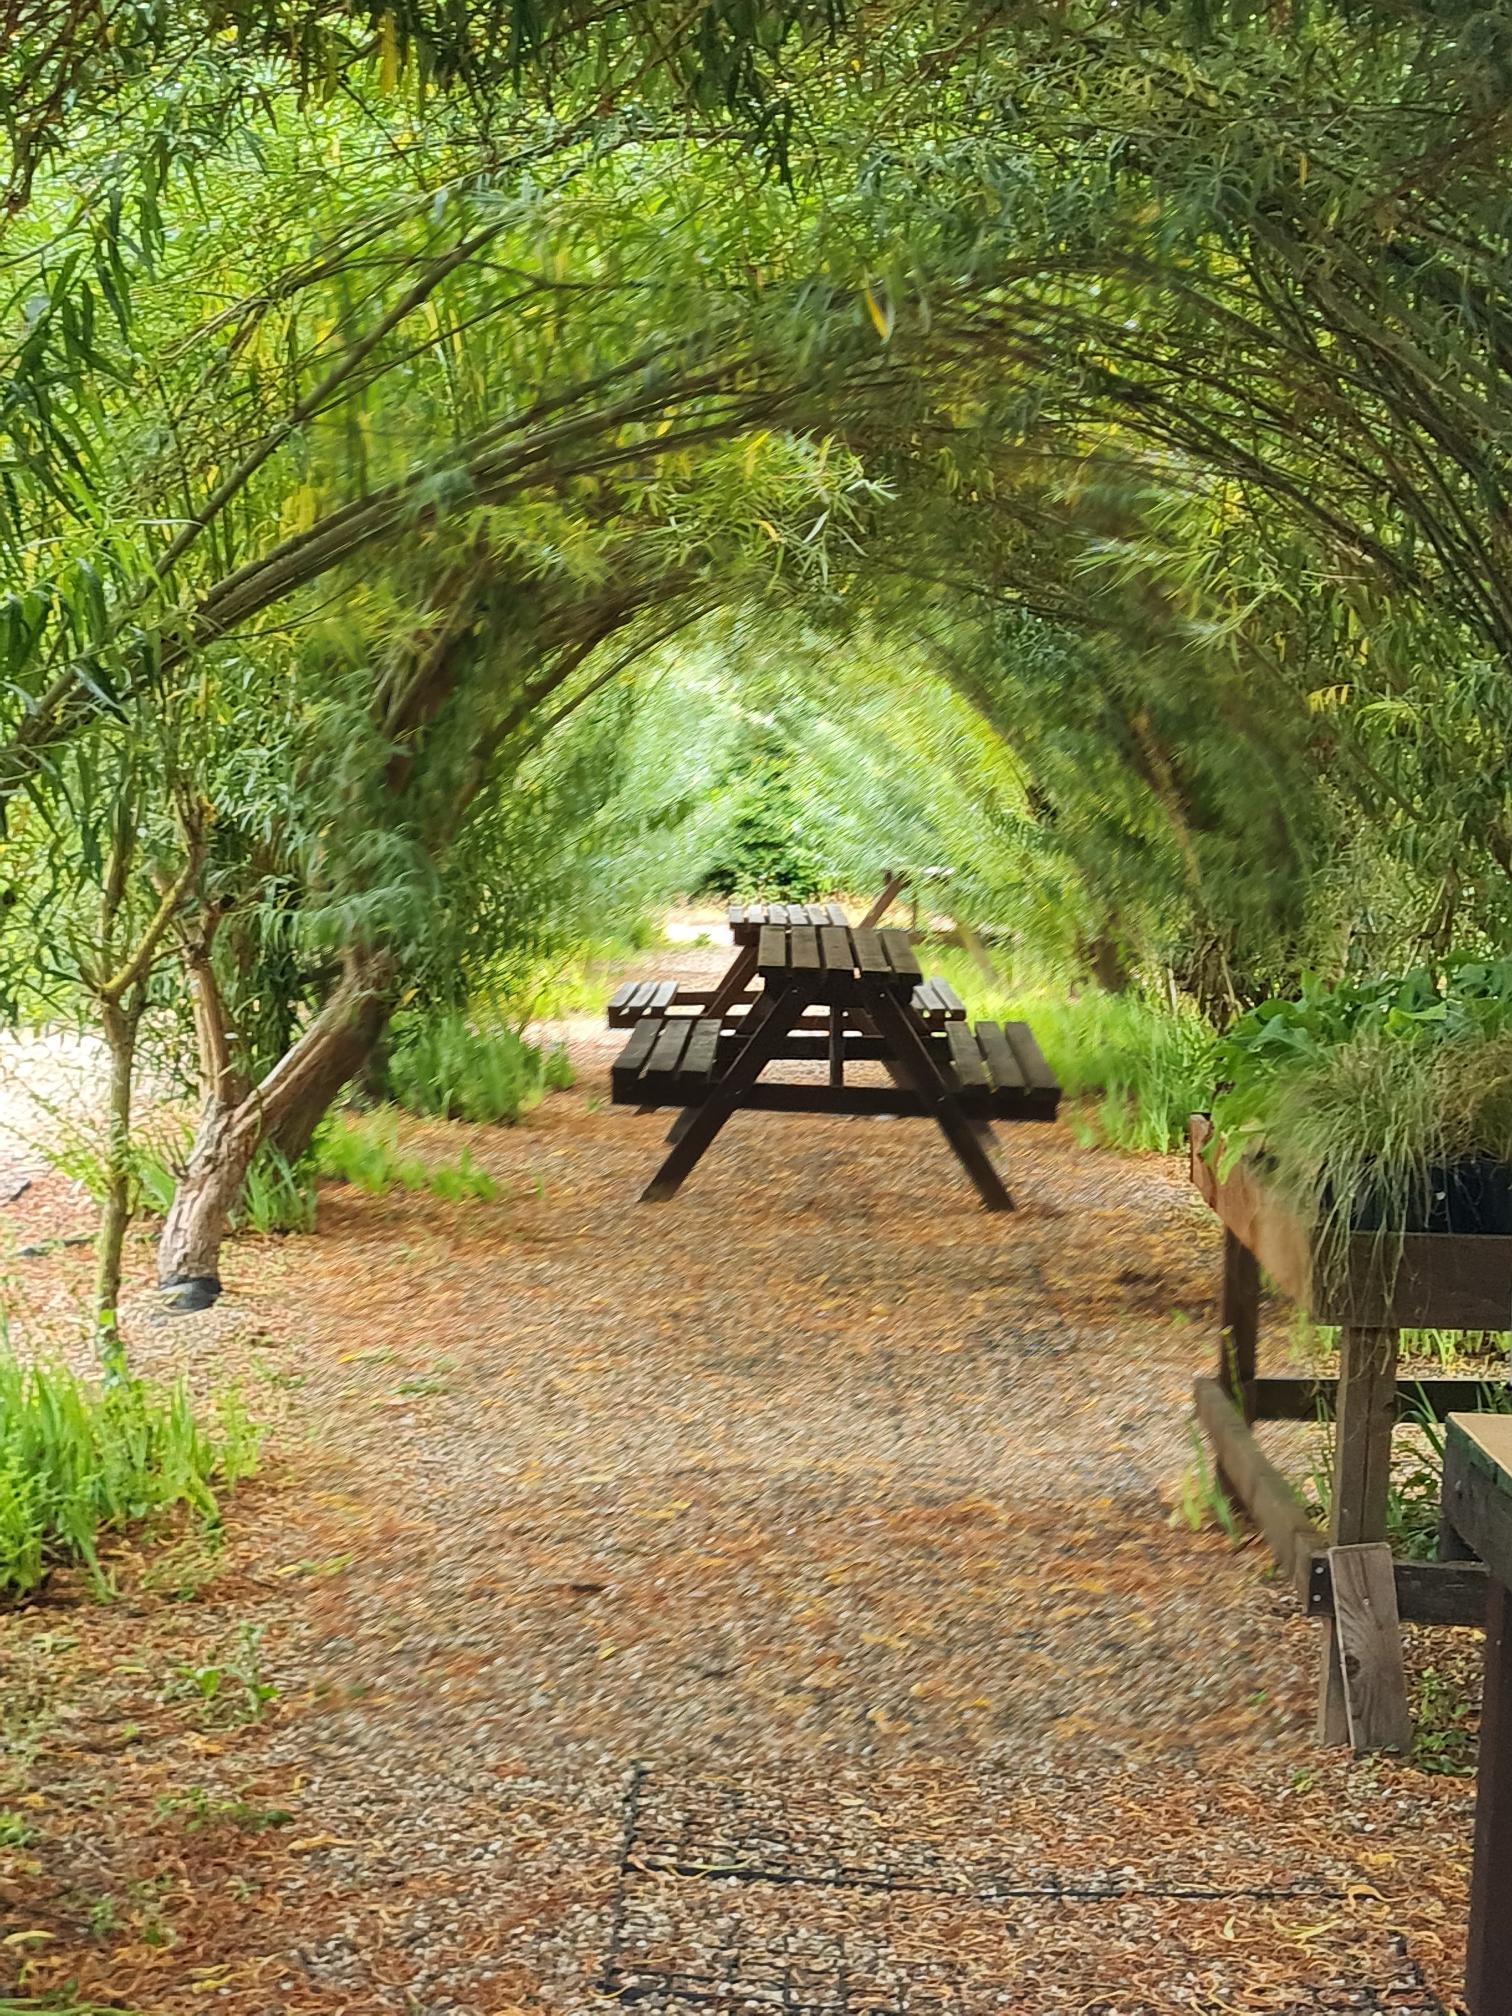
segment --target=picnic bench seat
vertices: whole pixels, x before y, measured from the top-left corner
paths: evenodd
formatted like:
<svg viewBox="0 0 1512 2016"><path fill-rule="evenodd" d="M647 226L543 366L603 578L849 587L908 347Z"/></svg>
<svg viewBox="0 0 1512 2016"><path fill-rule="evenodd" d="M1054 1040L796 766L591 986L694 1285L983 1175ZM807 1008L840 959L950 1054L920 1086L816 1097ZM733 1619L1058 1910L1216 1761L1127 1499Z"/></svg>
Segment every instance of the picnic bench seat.
<svg viewBox="0 0 1512 2016"><path fill-rule="evenodd" d="M1054 1120L1062 1092L1027 1024L952 1021L931 1042L945 1076L968 1114L1007 1120ZM699 1105L742 1042L739 1032L727 1032L718 1019L686 1017L641 1021L611 1067L612 1101L644 1107ZM746 1090L744 1102L755 1108L795 1112L926 1113L922 1097L896 1085L824 1085L760 1081ZM857 1035L846 1037L846 1061L883 1061L887 1053L883 1040ZM822 1038L800 1050L797 1037L787 1054L819 1059L825 1055Z"/></svg>
<svg viewBox="0 0 1512 2016"><path fill-rule="evenodd" d="M615 991L608 1004L608 1020L611 1027L632 1026L646 1016L664 1014L676 999L678 989L676 981L627 982Z"/></svg>

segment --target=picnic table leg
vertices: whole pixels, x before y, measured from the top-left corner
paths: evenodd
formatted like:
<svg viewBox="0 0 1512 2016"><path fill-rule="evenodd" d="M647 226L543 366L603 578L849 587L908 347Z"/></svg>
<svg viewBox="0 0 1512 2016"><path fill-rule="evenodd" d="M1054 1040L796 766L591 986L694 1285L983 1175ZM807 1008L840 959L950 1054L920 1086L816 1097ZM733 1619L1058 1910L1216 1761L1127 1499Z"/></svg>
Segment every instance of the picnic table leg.
<svg viewBox="0 0 1512 2016"><path fill-rule="evenodd" d="M739 1097L772 1059L794 1022L801 1018L809 993L801 987L787 987L775 995L757 1030L746 1038L725 1076L715 1081L703 1103L691 1109L692 1119L640 1196L642 1201L664 1201L674 1195L739 1103Z"/></svg>
<svg viewBox="0 0 1512 2016"><path fill-rule="evenodd" d="M920 1031L906 1006L890 993L878 993L873 1011L885 1034L892 1039L898 1062L928 1107L965 1168L985 1207L993 1211L1014 1209L1012 1197L937 1064L926 1037Z"/></svg>
<svg viewBox="0 0 1512 2016"><path fill-rule="evenodd" d="M1385 1538L1396 1386L1397 1330L1346 1327L1340 1333L1340 1374L1337 1391L1333 1495L1329 1537L1331 1546L1353 1546ZM1339 1745L1349 1740L1338 1629L1334 1618L1325 1620L1317 1731L1319 1742Z"/></svg>
<svg viewBox="0 0 1512 2016"><path fill-rule="evenodd" d="M737 956L718 985L703 1013L705 1018L722 1018L729 1008L745 991L757 969L758 945L754 942L739 949Z"/></svg>
<svg viewBox="0 0 1512 2016"><path fill-rule="evenodd" d="M1465 2000L1472 2016L1507 2016L1512 2009L1512 1916L1506 1909L1507 1872L1512 1859L1512 1596L1505 1585L1492 1579L1488 1588L1482 1713L1480 1726Z"/></svg>
<svg viewBox="0 0 1512 2016"><path fill-rule="evenodd" d="M760 1028L772 1011L774 997L763 992L752 1006L741 1027L740 1033L742 1040L747 1041ZM674 1145L686 1135L692 1125L698 1108L686 1107L677 1115L665 1138L668 1145ZM712 1001L705 1013L707 1018L712 1018L715 1012Z"/></svg>
<svg viewBox="0 0 1512 2016"><path fill-rule="evenodd" d="M845 1010L837 1001L831 1008L829 1043L829 1082L832 1087L840 1088L844 1087L844 1048Z"/></svg>

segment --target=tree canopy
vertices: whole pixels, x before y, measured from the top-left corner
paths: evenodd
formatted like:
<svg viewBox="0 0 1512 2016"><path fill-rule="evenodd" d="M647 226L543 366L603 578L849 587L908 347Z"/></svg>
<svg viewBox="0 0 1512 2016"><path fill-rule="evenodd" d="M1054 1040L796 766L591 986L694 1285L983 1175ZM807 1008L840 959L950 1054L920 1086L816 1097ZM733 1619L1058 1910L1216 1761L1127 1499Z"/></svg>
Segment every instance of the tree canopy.
<svg viewBox="0 0 1512 2016"><path fill-rule="evenodd" d="M813 748L890 775L919 847L936 827L919 777L948 771L962 869L1105 975L1154 961L1221 1016L1303 967L1506 935L1511 885L1507 156L1512 40L1475 8L1245 9L718 0L697 7L521 0L503 8L165 0L145 8L18 7L1 62L0 779L17 904L3 939L13 962L77 973L81 895L119 865L118 916L149 932L167 890L241 1166L268 1129L294 1146L351 1067L353 1013L378 1023L448 946L522 926L520 906L483 897L531 847L513 807L534 764L675 650L719 652L722 680L787 678L762 734L799 713Z"/></svg>

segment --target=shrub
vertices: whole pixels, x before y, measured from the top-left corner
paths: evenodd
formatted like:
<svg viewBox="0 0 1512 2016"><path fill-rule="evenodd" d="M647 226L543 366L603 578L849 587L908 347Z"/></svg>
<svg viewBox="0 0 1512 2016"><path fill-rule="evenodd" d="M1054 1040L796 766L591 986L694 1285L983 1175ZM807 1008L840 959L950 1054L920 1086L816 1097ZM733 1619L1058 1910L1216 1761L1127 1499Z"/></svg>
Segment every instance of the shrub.
<svg viewBox="0 0 1512 2016"><path fill-rule="evenodd" d="M217 1486L230 1487L255 1471L260 1432L248 1421L234 1392L222 1398L214 1427L197 1421L182 1383L162 1390L137 1380L98 1386L58 1367L23 1366L7 1348L0 1347L0 1590L21 1596L38 1584L55 1562L83 1562L101 1591L106 1585L97 1554L101 1532L125 1528L172 1506L185 1505L209 1523L218 1521Z"/></svg>
<svg viewBox="0 0 1512 2016"><path fill-rule="evenodd" d="M506 1027L480 1028L458 1010L416 1018L399 1027L387 1063L388 1088L397 1103L412 1113L488 1123L514 1124L548 1092L572 1084L572 1069L563 1050L544 1051Z"/></svg>

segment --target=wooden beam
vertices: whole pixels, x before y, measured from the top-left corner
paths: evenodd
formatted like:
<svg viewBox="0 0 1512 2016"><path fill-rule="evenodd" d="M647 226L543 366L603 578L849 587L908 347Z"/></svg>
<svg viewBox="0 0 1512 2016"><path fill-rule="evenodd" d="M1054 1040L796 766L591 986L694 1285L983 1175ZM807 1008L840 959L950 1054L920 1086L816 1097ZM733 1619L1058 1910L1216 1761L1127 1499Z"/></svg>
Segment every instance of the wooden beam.
<svg viewBox="0 0 1512 2016"><path fill-rule="evenodd" d="M1417 1624L1479 1629L1484 1626L1488 1596L1488 1574L1482 1562L1452 1559L1423 1562L1397 1560L1394 1565L1397 1610L1400 1620ZM1330 1616L1333 1611L1333 1587L1327 1552L1314 1554L1306 1597L1306 1611L1313 1616Z"/></svg>
<svg viewBox="0 0 1512 2016"><path fill-rule="evenodd" d="M1338 1646L1349 1741L1357 1755L1388 1749L1404 1754L1412 1747L1412 1724L1407 1699L1393 1566L1389 1546L1384 1541L1330 1548L1328 1556L1333 1589L1332 1629Z"/></svg>
<svg viewBox="0 0 1512 2016"><path fill-rule="evenodd" d="M1428 1417L1442 1422L1451 1413L1484 1411L1512 1396L1512 1389L1504 1380L1431 1377L1397 1380L1394 1411L1398 1421ZM1335 1416L1338 1379L1330 1377L1308 1378L1260 1376L1254 1382L1254 1421L1312 1421Z"/></svg>
<svg viewBox="0 0 1512 2016"><path fill-rule="evenodd" d="M870 930L874 929L906 885L906 875L893 871L888 871L881 891L861 921L859 928Z"/></svg>
<svg viewBox="0 0 1512 2016"><path fill-rule="evenodd" d="M1223 1261L1220 1300L1220 1362L1218 1376L1239 1405L1247 1421L1256 1418L1255 1387L1259 1328L1260 1281L1258 1260L1227 1225L1223 1237Z"/></svg>
<svg viewBox="0 0 1512 2016"><path fill-rule="evenodd" d="M1327 1545L1297 1492L1265 1455L1248 1424L1219 1380L1210 1377L1195 1381L1194 1398L1198 1419L1211 1445L1218 1466L1239 1503L1263 1535L1281 1571L1300 1595L1305 1596L1309 1584L1312 1556Z"/></svg>
<svg viewBox="0 0 1512 2016"><path fill-rule="evenodd" d="M1465 2000L1472 2016L1508 2016L1512 2010L1512 1914L1506 1907L1507 1872L1512 1866L1512 1597L1503 1582L1493 1581L1488 1605L1482 1710L1480 1724Z"/></svg>

